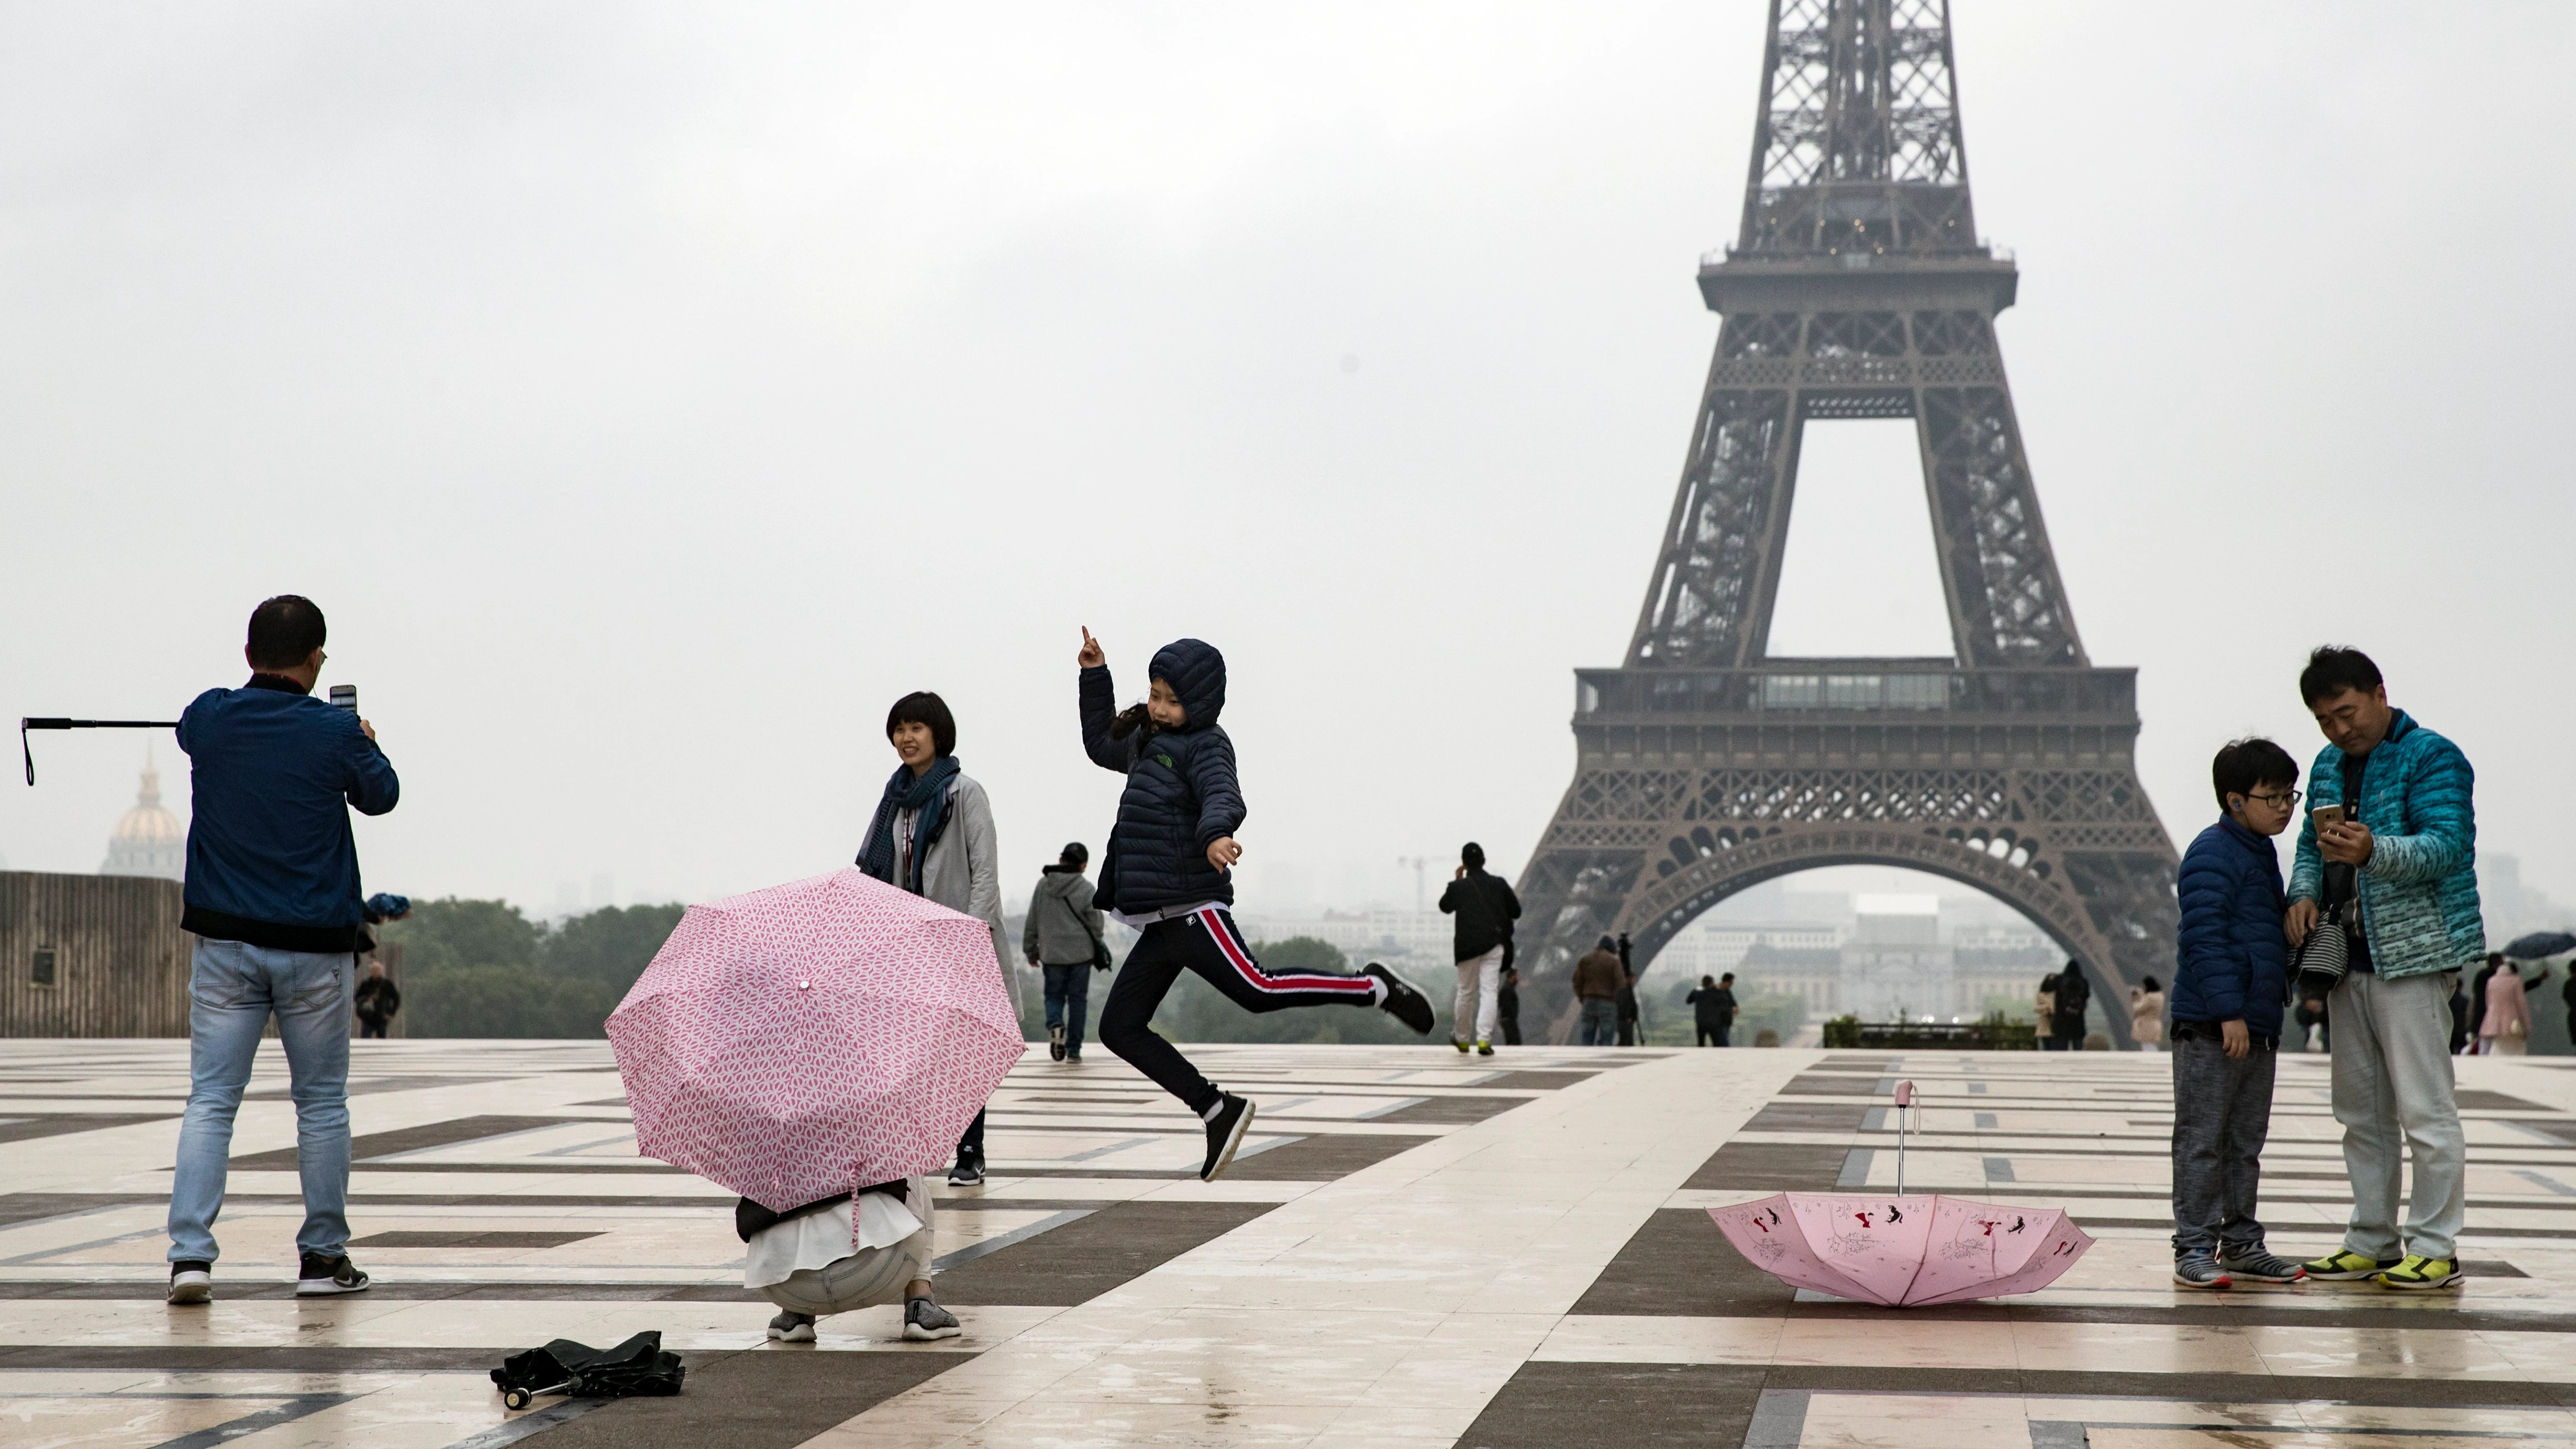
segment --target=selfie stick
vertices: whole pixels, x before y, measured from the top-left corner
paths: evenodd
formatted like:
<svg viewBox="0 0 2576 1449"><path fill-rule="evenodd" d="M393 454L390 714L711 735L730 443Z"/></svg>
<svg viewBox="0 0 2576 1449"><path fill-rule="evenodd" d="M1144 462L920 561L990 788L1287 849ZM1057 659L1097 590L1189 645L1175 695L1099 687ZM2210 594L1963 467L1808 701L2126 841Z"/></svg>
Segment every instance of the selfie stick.
<svg viewBox="0 0 2576 1449"><path fill-rule="evenodd" d="M29 730L64 730L101 728L132 729L177 728L177 721L119 720L87 720L64 718L39 718L21 717L21 736L25 781L31 787L35 782L31 750L27 738Z"/></svg>
<svg viewBox="0 0 2576 1449"><path fill-rule="evenodd" d="M1898 1083L1895 1091L1895 1100L1899 1123L1900 1144L1897 1170L1896 1191L1898 1197L1904 1196L1904 1173L1907 1115L1914 1103L1915 1093L1914 1084L1910 1080Z"/></svg>

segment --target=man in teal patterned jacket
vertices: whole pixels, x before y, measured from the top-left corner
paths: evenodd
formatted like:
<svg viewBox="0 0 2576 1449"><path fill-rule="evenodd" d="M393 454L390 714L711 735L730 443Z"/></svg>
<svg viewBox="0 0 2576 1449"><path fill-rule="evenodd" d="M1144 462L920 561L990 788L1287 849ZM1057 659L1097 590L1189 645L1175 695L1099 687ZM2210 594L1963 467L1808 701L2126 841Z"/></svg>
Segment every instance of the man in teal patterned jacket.
<svg viewBox="0 0 2576 1449"><path fill-rule="evenodd" d="M2389 1289L2439 1289L2461 1280L2455 1242L2464 1218L2465 1145L2453 1091L2450 1002L2460 970L2486 951L2474 864L2473 770L2457 746L2390 706L2376 665L2357 649L2327 645L2315 651L2300 678L2301 694L2330 743L2310 769L2308 807L2290 880L2287 934L2299 944L2329 911L2341 920L2352 964L2331 995L2333 1112L2345 1129L2344 1152L2354 1203L2342 1249L2305 1265L2313 1279L2371 1279ZM2401 1147L2411 1151L2415 1180L2402 1243L2396 1221L2401 1182ZM2319 828L2316 811L2341 806L2343 820Z"/></svg>

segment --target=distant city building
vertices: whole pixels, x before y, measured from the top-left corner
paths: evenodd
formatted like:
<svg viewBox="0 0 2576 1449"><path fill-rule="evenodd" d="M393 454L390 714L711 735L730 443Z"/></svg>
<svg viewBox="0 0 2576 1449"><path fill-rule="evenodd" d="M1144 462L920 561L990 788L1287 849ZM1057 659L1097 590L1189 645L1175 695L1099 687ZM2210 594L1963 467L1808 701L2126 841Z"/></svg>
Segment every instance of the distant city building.
<svg viewBox="0 0 2576 1449"><path fill-rule="evenodd" d="M186 830L176 816L162 806L158 772L147 754L135 807L122 815L111 836L106 858L99 871L101 875L154 877L184 881L186 861Z"/></svg>

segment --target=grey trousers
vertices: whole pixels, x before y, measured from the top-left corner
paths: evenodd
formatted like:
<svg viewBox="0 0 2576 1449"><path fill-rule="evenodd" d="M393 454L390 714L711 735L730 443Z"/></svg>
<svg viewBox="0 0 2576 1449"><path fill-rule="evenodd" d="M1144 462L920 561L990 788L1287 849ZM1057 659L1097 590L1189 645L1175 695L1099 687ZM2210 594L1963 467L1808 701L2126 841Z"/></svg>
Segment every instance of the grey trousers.
<svg viewBox="0 0 2576 1449"><path fill-rule="evenodd" d="M2348 1251L2382 1260L2396 1259L2405 1251L2436 1259L2452 1258L2465 1213L2465 1143L2455 1103L2449 1004L2457 973L2445 972L2389 980L2372 973L2353 972L2336 985L2327 1004L2337 1042L2330 1056L2333 1114L2345 1130L2343 1149L2354 1205L2344 1242ZM2396 1221L2401 1188L2401 1147L2411 1153L2415 1180L2402 1245Z"/></svg>
<svg viewBox="0 0 2576 1449"><path fill-rule="evenodd" d="M2172 1196L2175 1230L2172 1241L2176 1255L2223 1252L2230 1256L2248 1255L2264 1247L2264 1229L2256 1217L2262 1148L2267 1140L2277 1053L2259 1048L2236 1060L2226 1057L2221 1042L2196 1025L2192 1039L2172 1042L2174 1106Z"/></svg>

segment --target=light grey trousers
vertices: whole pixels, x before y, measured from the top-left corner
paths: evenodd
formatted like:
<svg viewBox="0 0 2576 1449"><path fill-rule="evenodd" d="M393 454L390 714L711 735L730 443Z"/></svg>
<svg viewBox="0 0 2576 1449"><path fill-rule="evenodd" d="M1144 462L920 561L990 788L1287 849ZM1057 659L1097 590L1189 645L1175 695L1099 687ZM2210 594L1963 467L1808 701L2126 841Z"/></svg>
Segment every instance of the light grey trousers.
<svg viewBox="0 0 2576 1449"><path fill-rule="evenodd" d="M2388 980L2374 973L2351 972L2333 989L2327 1009L2333 1026L2331 1097L2334 1116L2344 1128L2343 1149L2354 1205L2344 1242L2347 1251L2386 1261L2410 1253L2438 1259L2452 1259L2465 1211L2465 1142L2456 1107L2449 1043L2452 1025L2449 1004L2458 973L2445 972ZM2397 1225L2404 1148L2411 1156L2415 1179L2402 1244Z"/></svg>
<svg viewBox="0 0 2576 1449"><path fill-rule="evenodd" d="M2177 1257L2196 1253L2250 1256L2264 1249L2264 1229L2257 1217L2261 1153L2267 1139L2278 1054L2257 1048L2244 1057L2230 1060L2208 1026L2198 1026L2192 1039L2173 1042L2172 1065L2175 1116L2172 1140L2174 1247Z"/></svg>

